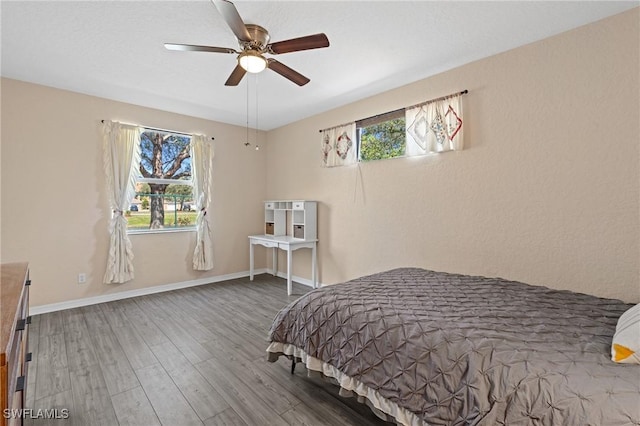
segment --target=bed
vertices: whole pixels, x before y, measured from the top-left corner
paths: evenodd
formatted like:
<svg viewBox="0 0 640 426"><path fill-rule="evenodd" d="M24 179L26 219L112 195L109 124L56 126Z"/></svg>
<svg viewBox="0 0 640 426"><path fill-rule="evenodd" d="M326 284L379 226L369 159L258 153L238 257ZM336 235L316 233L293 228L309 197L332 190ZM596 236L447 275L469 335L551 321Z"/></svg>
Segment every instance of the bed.
<svg viewBox="0 0 640 426"><path fill-rule="evenodd" d="M313 290L278 312L269 333L268 359L273 362L283 355L305 364L308 371L336 381L343 395L354 394L383 418L405 425L507 424L582 425L640 425L640 365L615 364L610 358L611 342L619 316L632 306L620 301L499 279L443 273L416 268L400 268Z"/></svg>

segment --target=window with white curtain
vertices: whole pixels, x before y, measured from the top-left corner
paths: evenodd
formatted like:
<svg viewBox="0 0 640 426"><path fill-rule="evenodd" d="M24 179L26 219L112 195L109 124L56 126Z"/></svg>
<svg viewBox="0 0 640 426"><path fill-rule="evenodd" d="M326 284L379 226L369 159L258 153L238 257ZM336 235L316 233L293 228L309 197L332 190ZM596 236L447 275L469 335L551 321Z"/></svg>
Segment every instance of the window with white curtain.
<svg viewBox="0 0 640 426"><path fill-rule="evenodd" d="M361 161L367 161L415 156L450 151L460 151L464 148L463 135L462 95L469 92L464 91L428 101L409 107L399 109L349 123L321 130L321 155L323 167L349 166Z"/></svg>
<svg viewBox="0 0 640 426"><path fill-rule="evenodd" d="M194 203L192 168L192 137L189 135L160 130L143 128L140 134L140 163L136 180L136 193L125 215L128 222L128 233L134 233L155 232L185 230L195 230L197 213Z"/></svg>

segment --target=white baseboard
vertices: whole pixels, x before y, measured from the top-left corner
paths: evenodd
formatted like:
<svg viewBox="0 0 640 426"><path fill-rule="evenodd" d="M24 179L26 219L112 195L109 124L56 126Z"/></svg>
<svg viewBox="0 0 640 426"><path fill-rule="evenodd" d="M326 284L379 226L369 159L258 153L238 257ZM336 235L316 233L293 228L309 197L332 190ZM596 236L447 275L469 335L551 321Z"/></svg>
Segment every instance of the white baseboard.
<svg viewBox="0 0 640 426"><path fill-rule="evenodd" d="M218 282L234 279L248 277L250 271L243 271L241 272L187 281L162 285L148 287L126 291L85 298L44 305L30 307L30 315L36 315L102 303L139 296L152 294ZM257 274L269 272L266 268L256 269L254 273Z"/></svg>
<svg viewBox="0 0 640 426"><path fill-rule="evenodd" d="M155 286L108 294L44 305L29 307L30 315L36 315L102 303L135 297L202 285L240 278L249 277L249 271L243 271L241 272L187 281ZM306 286L312 287L311 280L295 276L291 280ZM254 269L254 275L274 272L268 268ZM286 279L286 274L282 272L278 272L277 276Z"/></svg>
<svg viewBox="0 0 640 426"><path fill-rule="evenodd" d="M313 285L312 280L292 275L292 281L313 288ZM278 271L277 276L281 278L286 279L287 277L286 273ZM267 270L264 271L270 274L273 274L273 270L271 269ZM318 283L320 287L324 286L322 284Z"/></svg>

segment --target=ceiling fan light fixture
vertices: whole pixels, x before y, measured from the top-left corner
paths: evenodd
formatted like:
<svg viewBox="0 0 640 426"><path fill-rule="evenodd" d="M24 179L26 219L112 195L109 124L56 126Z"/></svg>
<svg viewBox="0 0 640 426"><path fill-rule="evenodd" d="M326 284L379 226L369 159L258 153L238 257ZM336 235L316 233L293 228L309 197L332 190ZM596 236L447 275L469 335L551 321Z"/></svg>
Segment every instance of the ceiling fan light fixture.
<svg viewBox="0 0 640 426"><path fill-rule="evenodd" d="M224 86L237 86L247 73L259 73L267 68L278 74L299 86L305 86L310 80L303 75L272 58L267 59L264 55L274 55L329 47L330 43L326 35L321 33L270 43L270 35L266 29L256 24L245 24L231 0L212 0L214 5L237 39L240 50L222 47L169 43L165 43L165 48L169 50L237 54L237 64L226 81Z"/></svg>
<svg viewBox="0 0 640 426"><path fill-rule="evenodd" d="M238 57L238 62L241 67L246 71L250 73L258 73L264 70L267 66L267 62L265 58L258 52L254 50L248 50L241 53Z"/></svg>

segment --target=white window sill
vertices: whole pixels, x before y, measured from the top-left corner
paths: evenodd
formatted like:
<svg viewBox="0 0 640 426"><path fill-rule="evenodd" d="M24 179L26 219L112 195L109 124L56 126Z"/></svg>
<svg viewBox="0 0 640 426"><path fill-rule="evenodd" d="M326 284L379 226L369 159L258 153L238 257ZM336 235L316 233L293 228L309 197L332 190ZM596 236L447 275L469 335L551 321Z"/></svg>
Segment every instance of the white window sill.
<svg viewBox="0 0 640 426"><path fill-rule="evenodd" d="M196 227L184 227L180 228L171 228L157 229L149 230L151 229L129 230L127 232L128 235L135 235L152 234L175 233L192 232L196 232Z"/></svg>

